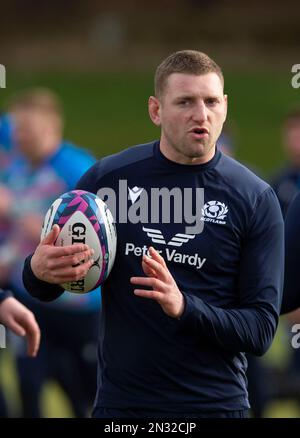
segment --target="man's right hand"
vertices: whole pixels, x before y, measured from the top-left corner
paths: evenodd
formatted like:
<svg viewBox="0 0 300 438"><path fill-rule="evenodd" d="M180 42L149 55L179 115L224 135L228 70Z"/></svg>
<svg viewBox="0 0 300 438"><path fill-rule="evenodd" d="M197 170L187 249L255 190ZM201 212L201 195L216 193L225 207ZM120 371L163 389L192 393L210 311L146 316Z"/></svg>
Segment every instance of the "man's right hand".
<svg viewBox="0 0 300 438"><path fill-rule="evenodd" d="M82 244L78 244L62 247L54 245L60 231L59 225L54 225L50 232L40 243L31 259L31 268L35 276L39 279L52 284L60 284L72 281L77 281L85 276L94 262L91 258L94 252L88 245Z"/></svg>

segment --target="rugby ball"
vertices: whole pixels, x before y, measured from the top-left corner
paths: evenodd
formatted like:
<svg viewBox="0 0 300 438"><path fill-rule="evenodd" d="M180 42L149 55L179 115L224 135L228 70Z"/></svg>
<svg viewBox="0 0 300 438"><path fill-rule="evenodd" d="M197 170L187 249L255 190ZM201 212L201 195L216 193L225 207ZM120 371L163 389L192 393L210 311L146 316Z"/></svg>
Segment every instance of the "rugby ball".
<svg viewBox="0 0 300 438"><path fill-rule="evenodd" d="M79 243L87 244L89 247L94 249L94 263L84 278L77 281L61 284L66 290L75 293L86 293L96 288L104 282L108 276L113 266L116 252L117 239L115 222L111 213L106 204L98 197L92 193L80 190L74 190L63 194L57 199L53 203L46 214L42 228L41 239L43 239L51 230L54 224L58 224L60 228L60 232L55 243L56 246L66 246Z"/></svg>

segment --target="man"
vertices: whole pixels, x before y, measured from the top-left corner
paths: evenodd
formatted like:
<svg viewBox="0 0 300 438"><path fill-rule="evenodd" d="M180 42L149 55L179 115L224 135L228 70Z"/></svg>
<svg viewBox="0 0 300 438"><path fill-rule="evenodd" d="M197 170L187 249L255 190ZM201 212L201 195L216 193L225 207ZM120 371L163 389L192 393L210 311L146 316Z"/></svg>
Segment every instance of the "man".
<svg viewBox="0 0 300 438"><path fill-rule="evenodd" d="M300 244L299 219L300 209L300 195L299 193L289 207L285 221L285 274L284 291L281 310L281 314L288 313L300 308L300 285L299 266Z"/></svg>
<svg viewBox="0 0 300 438"><path fill-rule="evenodd" d="M23 415L27 417L41 417L39 401L43 383L51 377L58 381L69 397L76 416L86 416L92 405L96 380L96 349L99 327L100 289L86 295L65 294L50 306L46 306L30 297L24 288L22 280L22 270L25 257L32 252L39 243L42 223L46 212L51 204L59 195L72 189L80 178L96 161L87 151L63 140L63 117L61 104L57 96L49 90L40 87L19 92L9 101L8 110L13 126L11 139L14 150L18 151L10 164L3 169L0 208L0 220L7 225L3 229L0 251L0 279L8 284L18 298L35 313L43 334L40 353L35 362L29 361L24 352L24 343L16 342L17 363L20 379L20 386L23 405Z"/></svg>
<svg viewBox="0 0 300 438"><path fill-rule="evenodd" d="M294 108L285 116L283 135L284 133L284 145L290 163L278 176L274 181L273 187L278 197L285 219L285 276L284 291L281 312L282 314L291 312L298 309L300 306L299 283L298 278L298 253L300 248L299 241L298 223L299 219L299 205L300 199L298 193L300 190L300 108ZM292 324L294 319L299 319L299 311L293 315L289 315Z"/></svg>
<svg viewBox="0 0 300 438"><path fill-rule="evenodd" d="M245 417L249 406L245 379L246 363L244 352L262 355L271 343L276 329L281 298L283 262L283 222L277 199L271 188L242 165L218 151L215 146L227 114L227 97L223 91L223 75L219 66L206 55L200 52L187 50L173 53L159 65L155 78L155 96L149 97L149 115L154 124L161 127L160 141L134 147L101 160L81 178L77 187L99 194L110 204L113 192L119 197L115 214L118 239L116 259L111 274L103 286L103 305L99 349L99 372L98 387L93 416L100 417ZM53 244L60 229L56 226L26 261L23 276L25 284L30 293L42 300L52 300L63 292L60 282L82 278L91 266L91 250L82 244L57 249ZM129 195L124 213L124 186L128 188ZM199 188L204 188L204 205L198 205L202 192ZM155 200L159 189L161 197Z"/></svg>
<svg viewBox="0 0 300 438"><path fill-rule="evenodd" d="M293 108L285 117L283 125L283 143L288 162L286 165L273 179L272 185L278 197L284 217L285 217L289 206L293 199L300 189L300 108Z"/></svg>
<svg viewBox="0 0 300 438"><path fill-rule="evenodd" d="M4 291L0 290L0 322L2 323L19 336L27 336L28 345L27 352L30 357L35 357L38 351L40 342L40 332L39 327L32 312L15 299L9 291Z"/></svg>
<svg viewBox="0 0 300 438"><path fill-rule="evenodd" d="M286 333L286 336L290 336L292 326L300 321L300 310L296 304L299 303L297 288L298 281L297 280L298 274L296 265L298 237L298 232L296 226L298 220L295 216L297 209L297 200L293 206L293 201L300 189L300 108L297 106L288 111L284 118L283 123L282 136L284 151L287 158L287 162L283 168L277 173L271 184L278 197L283 214L286 221L285 226L286 235L285 268L285 281L281 313L288 313L284 319L284 323L283 328ZM277 398L287 397L294 398L299 402L298 389L300 362L300 349L292 349L290 353L288 362L280 377L276 376L275 382L281 382L277 390ZM274 391L277 385L271 385ZM295 388L295 390L288 390L287 388Z"/></svg>

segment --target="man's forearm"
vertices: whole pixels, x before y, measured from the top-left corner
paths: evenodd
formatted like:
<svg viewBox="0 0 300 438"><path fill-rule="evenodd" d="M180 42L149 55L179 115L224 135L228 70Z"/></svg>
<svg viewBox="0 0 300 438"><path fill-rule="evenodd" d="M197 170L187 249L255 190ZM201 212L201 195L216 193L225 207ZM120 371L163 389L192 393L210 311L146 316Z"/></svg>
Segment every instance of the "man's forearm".
<svg viewBox="0 0 300 438"><path fill-rule="evenodd" d="M237 352L237 351L249 353L260 356L266 352L272 341L275 333L278 321L278 316L275 310L263 306L241 309L225 309L207 304L202 300L192 295L184 293L186 303L184 312L180 319L179 323L184 327L188 328L195 335L200 337L203 336L219 347L228 351Z"/></svg>

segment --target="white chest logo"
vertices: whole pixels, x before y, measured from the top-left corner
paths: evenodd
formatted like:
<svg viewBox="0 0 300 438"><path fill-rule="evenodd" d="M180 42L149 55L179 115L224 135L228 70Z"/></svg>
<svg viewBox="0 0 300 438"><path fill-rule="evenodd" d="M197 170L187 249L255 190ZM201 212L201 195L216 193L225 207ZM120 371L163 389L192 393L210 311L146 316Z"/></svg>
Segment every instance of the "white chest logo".
<svg viewBox="0 0 300 438"><path fill-rule="evenodd" d="M226 218L228 212L228 208L225 204L218 201L210 201L206 203L205 203L202 209L202 216L201 220L205 221L206 222L211 222L220 224L224 225L227 222L223 220Z"/></svg>

